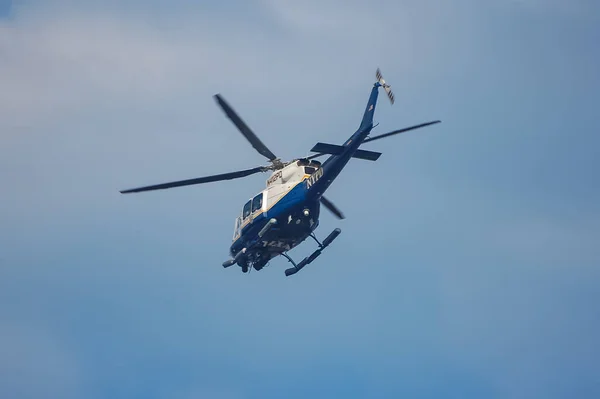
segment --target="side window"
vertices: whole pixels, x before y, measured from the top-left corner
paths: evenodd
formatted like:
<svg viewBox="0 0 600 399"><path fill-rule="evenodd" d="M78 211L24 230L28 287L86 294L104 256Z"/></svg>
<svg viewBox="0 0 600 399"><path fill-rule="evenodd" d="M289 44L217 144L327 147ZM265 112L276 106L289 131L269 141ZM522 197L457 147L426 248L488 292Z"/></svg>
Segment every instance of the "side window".
<svg viewBox="0 0 600 399"><path fill-rule="evenodd" d="M254 197L254 198L252 202L252 213L261 209L262 207L263 197L263 193L261 193Z"/></svg>
<svg viewBox="0 0 600 399"><path fill-rule="evenodd" d="M248 201L244 206L243 211L243 219L245 219L250 215L251 211L251 205L252 201Z"/></svg>
<svg viewBox="0 0 600 399"><path fill-rule="evenodd" d="M305 173L310 175L314 173L316 168L307 166L303 169L305 169Z"/></svg>

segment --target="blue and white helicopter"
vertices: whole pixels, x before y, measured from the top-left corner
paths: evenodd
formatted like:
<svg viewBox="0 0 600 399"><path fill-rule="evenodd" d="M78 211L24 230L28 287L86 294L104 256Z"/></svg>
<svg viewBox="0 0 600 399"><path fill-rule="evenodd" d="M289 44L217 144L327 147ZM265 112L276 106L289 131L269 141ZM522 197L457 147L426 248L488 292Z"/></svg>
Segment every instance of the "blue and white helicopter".
<svg viewBox="0 0 600 399"><path fill-rule="evenodd" d="M272 259L281 254L294 266L285 270L286 276L293 275L317 258L321 253L342 231L337 227L320 243L313 232L318 227L321 204L341 220L345 217L336 206L323 195L351 158L374 161L380 157L381 153L359 149L362 144L441 122L437 120L370 137L379 89L383 87L392 105L395 97L388 85L377 68L376 78L360 125L357 131L341 145L318 142L311 150L315 155L286 162L282 161L272 153L219 94L214 96L215 100L229 118L257 151L268 159L271 164L244 170L210 176L124 190L120 193L130 193L170 188L239 178L262 172L272 171L265 188L246 202L235 222L233 241L230 247L231 258L223 263L224 268L237 264L245 273L252 269L261 270ZM309 237L316 241L318 249L297 264L287 253ZM314 159L325 155L330 156L322 163Z"/></svg>

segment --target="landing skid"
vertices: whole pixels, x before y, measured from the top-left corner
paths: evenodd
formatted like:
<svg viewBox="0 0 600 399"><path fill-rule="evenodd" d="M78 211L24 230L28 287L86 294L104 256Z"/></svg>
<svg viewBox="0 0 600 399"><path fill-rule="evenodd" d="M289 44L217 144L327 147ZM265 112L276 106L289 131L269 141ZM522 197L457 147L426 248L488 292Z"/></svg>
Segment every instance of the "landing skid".
<svg viewBox="0 0 600 399"><path fill-rule="evenodd" d="M322 250L323 250L332 243L335 238L341 233L341 229L337 228L329 234L321 244L311 232L310 236L316 241L319 246L319 248L309 256L305 258L297 264L285 253L281 253L294 267L285 270L285 275L288 276L295 274L308 264L314 261L317 257L321 255Z"/></svg>

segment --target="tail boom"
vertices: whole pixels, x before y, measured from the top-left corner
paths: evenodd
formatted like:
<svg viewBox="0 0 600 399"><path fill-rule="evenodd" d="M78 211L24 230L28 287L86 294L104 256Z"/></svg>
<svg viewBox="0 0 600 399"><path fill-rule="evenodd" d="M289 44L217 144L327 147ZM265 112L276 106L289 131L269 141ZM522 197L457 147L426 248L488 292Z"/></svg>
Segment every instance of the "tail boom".
<svg viewBox="0 0 600 399"><path fill-rule="evenodd" d="M332 154L322 165L324 172L323 177L311 187L311 191L316 193L319 198L322 195L336 178L352 157L373 160L378 158L380 153L362 151L358 153L360 145L365 141L373 127L373 119L378 97L380 87L386 87L378 80L373 86L359 128L342 146L344 150L341 152L332 147L329 152L336 152L336 154ZM380 76L379 69L377 75Z"/></svg>

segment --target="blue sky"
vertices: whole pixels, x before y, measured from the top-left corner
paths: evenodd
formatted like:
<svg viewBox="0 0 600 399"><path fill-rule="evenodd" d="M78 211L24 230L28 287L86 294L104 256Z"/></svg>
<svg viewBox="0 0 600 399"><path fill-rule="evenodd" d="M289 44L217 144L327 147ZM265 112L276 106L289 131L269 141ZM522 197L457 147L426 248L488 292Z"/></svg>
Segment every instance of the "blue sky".
<svg viewBox="0 0 600 399"><path fill-rule="evenodd" d="M0 18L5 18L9 17L12 9L12 1L10 0L0 0Z"/></svg>
<svg viewBox="0 0 600 399"><path fill-rule="evenodd" d="M600 208L598 131L600 7L591 1L374 1L235 1L204 6L192 1L28 1L11 5L0 0L0 199L0 396L14 398L228 398L333 397L588 398L600 396L599 359ZM262 271L245 275L234 268L223 270L235 218L245 201L262 188L268 176L122 197L118 189L256 166L264 162L217 108L211 96L220 91L276 154L287 159L305 154L318 141L342 143L358 126L378 65L396 92L396 105L381 101L376 112L378 133L438 118L442 124L367 145L384 153L378 162L352 161L327 195L347 214L343 222L323 213L319 236L339 226L343 233L316 263L289 279L282 259ZM292 253L298 260L313 250L309 242Z"/></svg>

